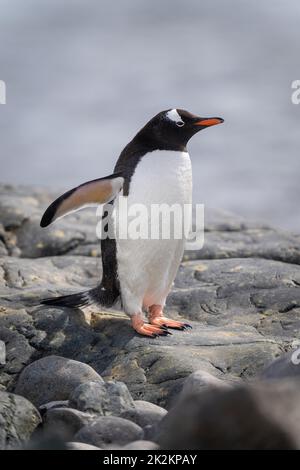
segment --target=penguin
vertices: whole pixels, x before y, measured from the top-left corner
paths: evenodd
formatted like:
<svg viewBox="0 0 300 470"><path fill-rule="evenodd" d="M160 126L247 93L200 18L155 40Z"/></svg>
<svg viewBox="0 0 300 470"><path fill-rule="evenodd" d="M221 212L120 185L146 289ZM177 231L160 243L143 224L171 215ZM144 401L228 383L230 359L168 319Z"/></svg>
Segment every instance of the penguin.
<svg viewBox="0 0 300 470"><path fill-rule="evenodd" d="M190 326L186 323L166 317L164 311L167 296L170 291L183 255L185 242L184 236L178 239L151 239L118 237L117 230L120 218L120 204L121 196L126 199L128 209L135 204L142 204L147 208L154 204L192 204L192 170L190 157L186 147L192 136L201 130L222 123L224 119L217 117L203 118L182 109L173 108L160 112L147 123L124 148L117 161L112 174L103 178L95 179L70 190L54 201L47 209L41 219L40 227L46 227L63 216L87 206L103 204L107 222L103 232L108 232L108 221L114 228L113 235L101 236L101 247L103 274L100 284L96 287L80 293L45 299L40 302L45 305L78 308L94 304L110 308L120 302L123 310L130 317L132 326L137 333L150 337L164 336L171 334L169 329L184 330ZM145 320L144 312L149 320Z"/></svg>

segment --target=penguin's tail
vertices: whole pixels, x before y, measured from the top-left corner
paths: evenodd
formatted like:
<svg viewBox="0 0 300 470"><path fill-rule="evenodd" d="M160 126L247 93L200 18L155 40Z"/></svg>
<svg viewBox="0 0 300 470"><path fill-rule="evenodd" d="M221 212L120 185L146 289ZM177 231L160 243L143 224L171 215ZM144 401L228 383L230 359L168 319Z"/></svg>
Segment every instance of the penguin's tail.
<svg viewBox="0 0 300 470"><path fill-rule="evenodd" d="M54 306L58 306L72 308L78 308L88 306L94 304L103 305L101 306L110 307L114 305L118 299L119 295L119 292L114 292L116 293L108 292L101 284L93 289L73 294L50 298L43 299L40 303L44 305Z"/></svg>

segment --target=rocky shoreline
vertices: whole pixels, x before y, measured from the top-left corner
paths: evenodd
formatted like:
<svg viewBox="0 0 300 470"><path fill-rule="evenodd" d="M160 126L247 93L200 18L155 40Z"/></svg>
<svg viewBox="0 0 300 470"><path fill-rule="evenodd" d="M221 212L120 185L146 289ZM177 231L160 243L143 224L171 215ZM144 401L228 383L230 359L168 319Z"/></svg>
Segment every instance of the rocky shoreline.
<svg viewBox="0 0 300 470"><path fill-rule="evenodd" d="M180 448L183 442L195 448L299 448L300 393L296 381L300 374L300 367L291 363L290 356L300 345L300 235L288 233L217 210L206 210L205 246L200 252L186 252L167 305L169 316L186 319L193 327L191 331L180 332L174 331L172 336L153 339L139 337L133 331L126 316L116 311L101 311L93 306L86 311L39 306L39 298L88 288L95 285L101 273L100 252L95 233L96 218L93 211L82 211L62 220L45 230L40 229L39 222L44 209L57 193L40 188L0 185L0 418L4 424L0 431L0 448L41 448L47 440L69 449L84 448ZM229 416L226 410L231 402L236 404ZM176 426L184 417L189 426ZM228 426L237 430L235 435L228 433ZM254 413L247 417L245 410L250 407ZM293 403L292 414L288 405Z"/></svg>

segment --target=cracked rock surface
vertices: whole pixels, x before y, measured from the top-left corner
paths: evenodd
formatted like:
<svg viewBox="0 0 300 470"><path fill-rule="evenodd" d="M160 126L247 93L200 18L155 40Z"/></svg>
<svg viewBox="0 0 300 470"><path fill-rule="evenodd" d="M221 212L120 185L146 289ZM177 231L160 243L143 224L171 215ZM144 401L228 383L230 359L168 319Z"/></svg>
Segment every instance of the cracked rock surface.
<svg viewBox="0 0 300 470"><path fill-rule="evenodd" d="M180 392L186 377L200 370L230 385L248 381L258 376L267 365L284 353L288 353L300 345L300 236L274 229L261 223L249 222L240 217L218 210L207 210L205 240L203 250L186 252L167 304L167 312L170 317L187 320L194 328L183 332L172 330L172 336L150 339L138 336L131 328L128 318L121 312L103 310L95 305L85 310L47 307L39 305L39 299L59 294L76 292L95 286L101 275L100 247L95 232L97 221L94 211L82 211L59 221L46 229L39 228L39 222L45 208L59 194L38 188L1 185L0 190L0 339L5 345L5 359L0 360L0 390L15 392L20 389L19 377L24 367L47 356L58 356L84 363L90 366L105 380L125 382L134 400L147 401L168 409ZM68 398L54 395L47 400L64 400Z"/></svg>
<svg viewBox="0 0 300 470"><path fill-rule="evenodd" d="M10 450L18 447L25 443L30 437L32 433L41 421L41 420L38 410L26 399L11 393L0 391L0 449L5 449Z"/></svg>

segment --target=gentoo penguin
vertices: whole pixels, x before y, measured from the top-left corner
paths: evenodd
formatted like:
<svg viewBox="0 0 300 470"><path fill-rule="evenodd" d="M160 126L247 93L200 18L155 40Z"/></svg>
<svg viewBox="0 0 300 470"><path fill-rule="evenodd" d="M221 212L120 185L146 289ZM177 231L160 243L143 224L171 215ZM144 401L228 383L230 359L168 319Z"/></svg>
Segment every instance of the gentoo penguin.
<svg viewBox="0 0 300 470"><path fill-rule="evenodd" d="M190 159L186 146L191 137L199 131L206 128L224 122L220 117L202 118L181 109L171 109L161 112L151 119L136 135L122 151L117 161L112 175L85 183L67 192L54 201L45 212L41 221L41 227L45 227L57 219L84 206L105 204L106 214L110 213L109 220L117 228L121 195L126 198L128 208L137 203L149 207L153 204L190 204L192 196L192 172ZM163 311L167 296L174 280L183 255L185 239L128 239L120 237L114 235L101 238L101 244L103 275L100 284L89 291L43 300L41 303L54 306L83 307L94 303L106 307L113 307L120 299L123 310L131 318L132 326L139 334L152 337L169 334L168 328L185 329L188 324L165 317ZM143 312L148 315L148 322L144 319Z"/></svg>

